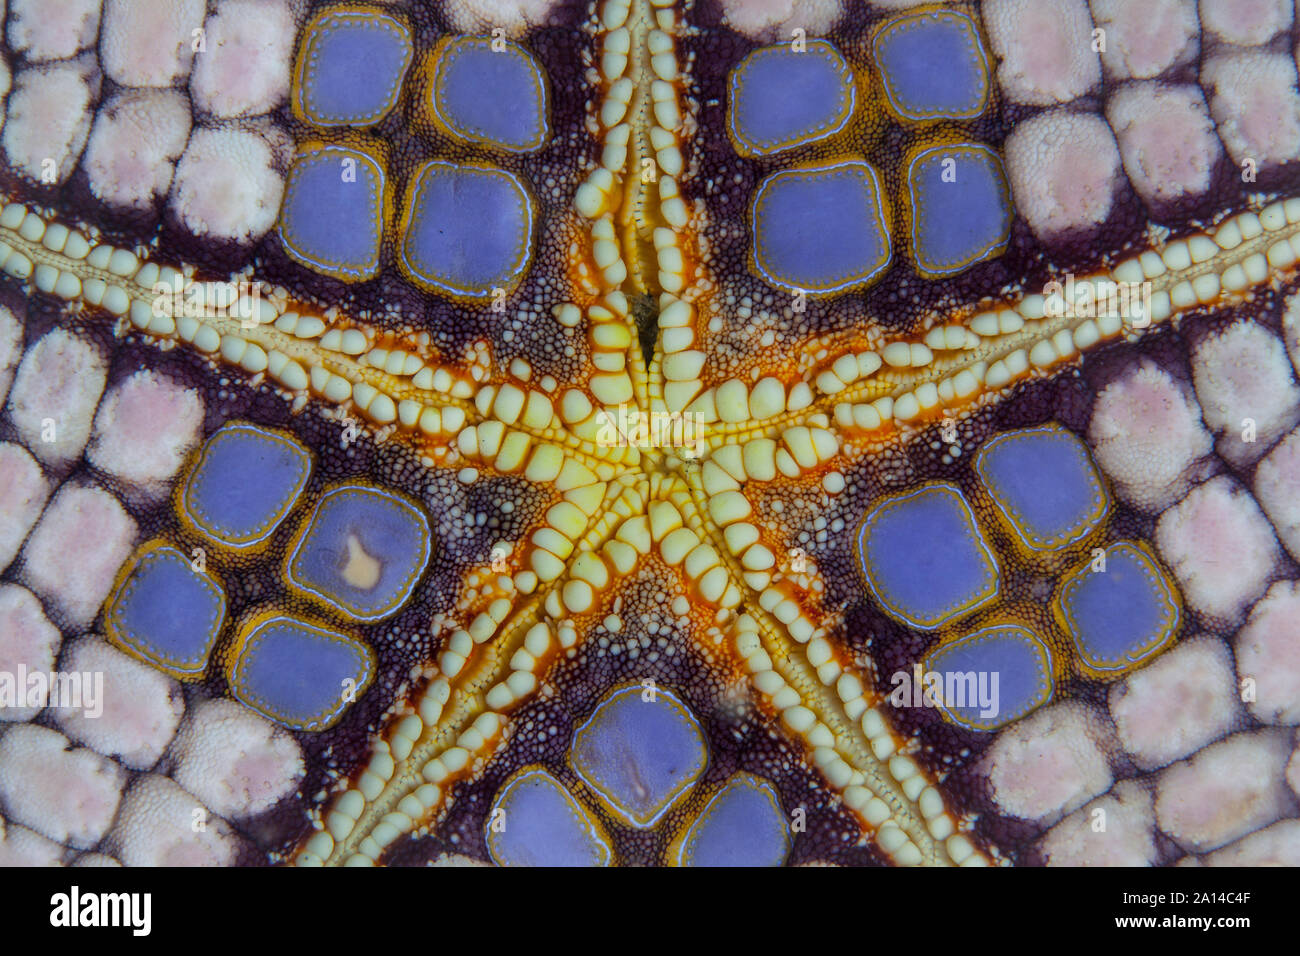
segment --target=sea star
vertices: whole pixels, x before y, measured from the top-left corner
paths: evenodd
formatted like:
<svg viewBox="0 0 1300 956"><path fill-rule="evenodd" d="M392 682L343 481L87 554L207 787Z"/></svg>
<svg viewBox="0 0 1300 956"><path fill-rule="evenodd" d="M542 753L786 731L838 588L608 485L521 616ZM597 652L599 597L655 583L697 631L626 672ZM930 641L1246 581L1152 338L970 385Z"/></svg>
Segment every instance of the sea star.
<svg viewBox="0 0 1300 956"><path fill-rule="evenodd" d="M10 394L2 467L13 479L0 663L26 666L96 671L149 704L119 705L104 733L53 706L20 711L0 740L0 772L52 763L39 785L0 784L12 859L102 852L128 863L267 860L307 865L444 862L847 863L1167 862L1189 852L1249 861L1295 853L1297 665L1286 618L1295 554L1297 339L1289 303L1300 246L1300 115L1289 23L1219 23L1216 4L1157 4L1169 21L1143 36L1125 3L811 4L605 0L598 4L313 5L175 4L156 30L178 43L174 63L143 60L144 13L83 2L46 35L12 2L8 47L29 57L10 95L0 250L15 330L1 380ZM1013 708L988 712L897 685L957 670L998 675ZM166 108L186 79L201 120L175 137ZM40 794L85 779L76 809L46 812ZM41 120L38 82L86 104ZM1120 837L1090 845L1085 814L1111 812ZM1256 790L1211 791L1222 767L1248 768ZM953 87L938 89L917 66L940 50ZM89 132L80 112L99 100L98 68L116 84ZM1241 547L1217 566L1204 551L1229 528ZM65 550L88 529L87 560L74 570ZM1171 719L1180 693L1204 705ZM1236 671L1220 635L1238 630ZM195 835L194 808L218 823Z"/></svg>

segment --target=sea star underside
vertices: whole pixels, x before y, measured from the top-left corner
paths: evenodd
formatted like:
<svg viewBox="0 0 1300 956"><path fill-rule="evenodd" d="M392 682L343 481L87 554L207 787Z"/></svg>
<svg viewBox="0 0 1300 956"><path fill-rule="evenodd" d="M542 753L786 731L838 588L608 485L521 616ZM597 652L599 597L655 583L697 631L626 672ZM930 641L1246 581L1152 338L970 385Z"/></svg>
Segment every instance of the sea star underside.
<svg viewBox="0 0 1300 956"><path fill-rule="evenodd" d="M395 864L1123 864L1300 862L1300 567L1300 299L1300 108L1292 5L1169 0L1007 0L919 5L905 0L601 0L456 0L358 3L293 0L9 0L4 29L0 263L0 862Z"/></svg>

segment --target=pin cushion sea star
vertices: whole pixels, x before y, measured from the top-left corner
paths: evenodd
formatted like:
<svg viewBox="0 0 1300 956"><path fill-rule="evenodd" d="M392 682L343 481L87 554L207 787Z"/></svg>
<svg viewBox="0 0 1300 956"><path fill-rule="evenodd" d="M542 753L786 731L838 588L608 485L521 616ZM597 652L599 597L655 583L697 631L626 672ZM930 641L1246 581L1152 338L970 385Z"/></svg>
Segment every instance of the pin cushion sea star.
<svg viewBox="0 0 1300 956"><path fill-rule="evenodd" d="M0 862L395 864L1128 864L1299 861L1300 589L1300 328L1294 264L1300 259L1300 111L1292 4L1177 0L1011 0L921 5L906 0L309 2L304 0L10 0L5 16L0 244Z"/></svg>

